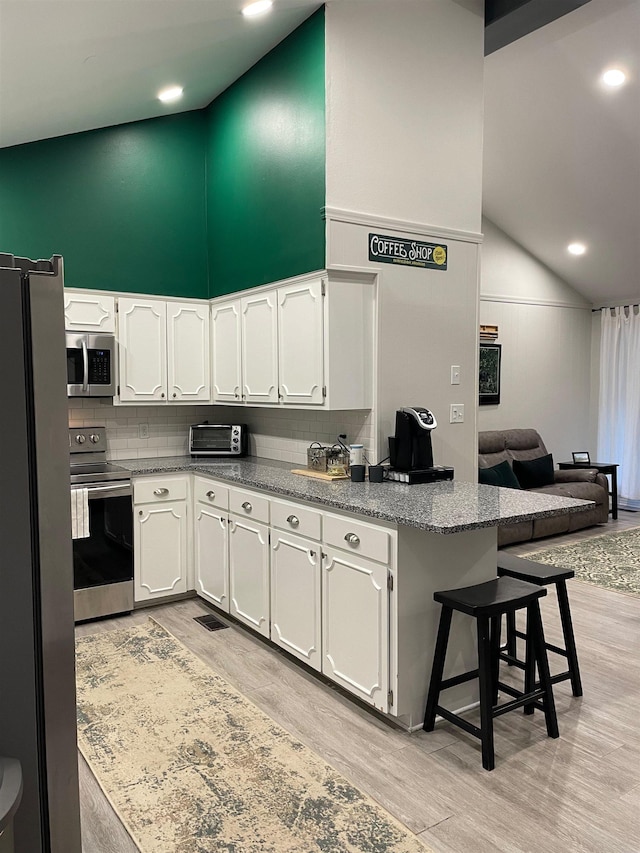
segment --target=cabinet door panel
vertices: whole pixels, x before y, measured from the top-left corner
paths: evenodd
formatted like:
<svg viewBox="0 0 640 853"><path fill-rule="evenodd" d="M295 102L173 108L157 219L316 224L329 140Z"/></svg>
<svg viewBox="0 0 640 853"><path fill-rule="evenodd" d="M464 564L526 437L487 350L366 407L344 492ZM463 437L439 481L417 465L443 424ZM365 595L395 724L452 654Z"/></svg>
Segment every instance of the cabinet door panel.
<svg viewBox="0 0 640 853"><path fill-rule="evenodd" d="M135 561L134 570L135 600L139 602L155 598L187 592L186 568L187 564L187 526L186 501L153 505L138 505L134 507L136 520L134 550Z"/></svg>
<svg viewBox="0 0 640 853"><path fill-rule="evenodd" d="M323 649L322 672L364 701L384 712L388 712L389 655L389 610L387 580L389 571L386 566L361 559L329 548L323 561L322 580L323 622Z"/></svg>
<svg viewBox="0 0 640 853"><path fill-rule="evenodd" d="M271 553L271 640L320 672L321 666L320 552L318 545L302 538L274 532Z"/></svg>
<svg viewBox="0 0 640 853"><path fill-rule="evenodd" d="M228 531L226 512L205 504L197 503L195 517L195 564L196 592L204 598L229 613L229 595Z"/></svg>
<svg viewBox="0 0 640 853"><path fill-rule="evenodd" d="M210 381L209 326L209 306L192 303L167 303L168 392L170 401L181 402L209 401L211 397Z"/></svg>
<svg viewBox="0 0 640 853"><path fill-rule="evenodd" d="M241 352L241 320L240 301L236 300L232 302L213 306L212 313L213 392L215 401L240 402L242 395Z"/></svg>
<svg viewBox="0 0 640 853"><path fill-rule="evenodd" d="M115 332L115 298L109 296L81 294L74 294L73 290L64 289L64 298L65 330L73 331Z"/></svg>
<svg viewBox="0 0 640 853"><path fill-rule="evenodd" d="M167 379L166 374L166 303L158 301L130 299L119 299L119 334L120 400L142 402L147 401L162 402L166 400Z"/></svg>
<svg viewBox="0 0 640 853"><path fill-rule="evenodd" d="M323 366L323 300L321 279L312 282L278 288L278 333L279 377L282 403L322 405L324 377Z"/></svg>
<svg viewBox="0 0 640 853"><path fill-rule="evenodd" d="M246 402L257 403L278 403L277 311L276 291L259 294L241 299L242 321L243 393Z"/></svg>
<svg viewBox="0 0 640 853"><path fill-rule="evenodd" d="M230 613L265 637L269 637L269 557L268 528L262 524L233 517L230 521L229 532L230 600Z"/></svg>

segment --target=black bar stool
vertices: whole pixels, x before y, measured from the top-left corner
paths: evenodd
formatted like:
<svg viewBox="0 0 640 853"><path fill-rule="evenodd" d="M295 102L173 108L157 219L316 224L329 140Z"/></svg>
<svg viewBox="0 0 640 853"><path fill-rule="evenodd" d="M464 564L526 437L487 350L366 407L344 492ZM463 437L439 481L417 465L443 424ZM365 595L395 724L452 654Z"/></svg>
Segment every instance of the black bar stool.
<svg viewBox="0 0 640 853"><path fill-rule="evenodd" d="M436 592L433 599L442 606L423 727L426 732L434 730L436 713L481 740L483 768L493 770L495 765L493 730L493 718L521 707L536 707L544 711L548 736L555 738L559 736L555 706L538 599L546 595L546 589L516 579L504 577L465 588ZM499 681L501 615L513 613L522 608L527 608L528 632L524 693ZM446 679L442 679L452 616L454 610L467 614L477 620L478 669ZM479 728L438 704L441 691L476 678L479 680L480 707L481 724ZM501 705L497 705L499 689L516 698ZM535 683L535 668L537 664L540 684Z"/></svg>
<svg viewBox="0 0 640 853"><path fill-rule="evenodd" d="M577 697L583 695L574 634L566 584L567 580L576 576L573 570L560 568L536 562L507 553L498 552L497 571L499 576L515 578L540 586L555 584L564 639L565 649L546 643L547 650L566 658L568 662L568 670L551 677L552 684L570 679L573 695ZM515 613L507 614L506 625L506 644L501 651L500 658L508 663L524 669L527 664L517 657L517 638L526 639L526 633L516 631Z"/></svg>

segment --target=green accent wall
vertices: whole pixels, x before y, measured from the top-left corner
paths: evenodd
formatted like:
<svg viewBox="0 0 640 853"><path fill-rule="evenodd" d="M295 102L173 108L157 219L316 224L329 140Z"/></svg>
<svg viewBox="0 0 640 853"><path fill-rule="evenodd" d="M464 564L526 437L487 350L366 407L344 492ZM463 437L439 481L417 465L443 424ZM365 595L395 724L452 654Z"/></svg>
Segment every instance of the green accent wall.
<svg viewBox="0 0 640 853"><path fill-rule="evenodd" d="M321 211L325 203L325 48L324 9L319 10L214 101L207 110L207 229L209 268L209 295L213 297L325 267L325 225Z"/></svg>
<svg viewBox="0 0 640 853"><path fill-rule="evenodd" d="M197 111L61 137L0 150L0 250L32 258L48 258L54 253L64 256L66 286L118 291L203 298L208 297L207 244L205 229L205 156L206 124L204 111Z"/></svg>

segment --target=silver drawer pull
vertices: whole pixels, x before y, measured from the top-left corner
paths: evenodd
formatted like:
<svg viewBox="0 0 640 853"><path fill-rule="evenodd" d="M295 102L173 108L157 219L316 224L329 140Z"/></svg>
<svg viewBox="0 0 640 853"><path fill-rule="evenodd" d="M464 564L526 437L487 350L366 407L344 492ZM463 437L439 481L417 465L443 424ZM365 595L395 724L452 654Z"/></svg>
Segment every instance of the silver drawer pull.
<svg viewBox="0 0 640 853"><path fill-rule="evenodd" d="M213 500L215 497L215 492L211 490L207 492L206 495L210 500Z"/></svg>
<svg viewBox="0 0 640 853"><path fill-rule="evenodd" d="M287 521L290 525L294 527L298 527L300 523L298 517L294 515L289 515L291 516L287 517Z"/></svg>
<svg viewBox="0 0 640 853"><path fill-rule="evenodd" d="M156 496L160 497L165 496L169 494L169 490L166 488L159 488L154 490L153 494Z"/></svg>
<svg viewBox="0 0 640 853"><path fill-rule="evenodd" d="M355 547L360 544L360 538L354 533L347 533L344 538L349 544Z"/></svg>
<svg viewBox="0 0 640 853"><path fill-rule="evenodd" d="M246 501L242 503L242 508L247 512L251 512L252 510L252 504L248 501Z"/></svg>

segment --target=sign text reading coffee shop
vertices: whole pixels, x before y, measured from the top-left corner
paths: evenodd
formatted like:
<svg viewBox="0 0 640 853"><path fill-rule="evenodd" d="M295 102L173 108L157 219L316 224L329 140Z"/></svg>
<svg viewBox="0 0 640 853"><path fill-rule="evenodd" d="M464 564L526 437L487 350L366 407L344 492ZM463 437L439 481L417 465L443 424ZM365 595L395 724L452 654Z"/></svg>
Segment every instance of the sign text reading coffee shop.
<svg viewBox="0 0 640 853"><path fill-rule="evenodd" d="M436 244L409 240L369 233L369 260L374 262L442 270L447 270L447 246L442 244Z"/></svg>

